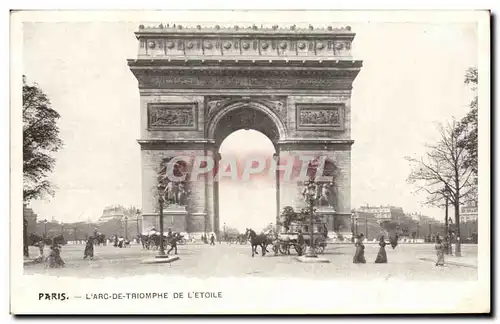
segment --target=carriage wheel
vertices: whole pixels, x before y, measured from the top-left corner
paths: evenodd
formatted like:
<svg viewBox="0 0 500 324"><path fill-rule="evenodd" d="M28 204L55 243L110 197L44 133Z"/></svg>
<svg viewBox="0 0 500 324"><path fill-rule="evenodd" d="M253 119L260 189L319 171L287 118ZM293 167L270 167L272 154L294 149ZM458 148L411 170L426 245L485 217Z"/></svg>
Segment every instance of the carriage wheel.
<svg viewBox="0 0 500 324"><path fill-rule="evenodd" d="M316 252L316 253L321 254L323 253L325 249L325 245L323 244L320 245L315 248Z"/></svg>
<svg viewBox="0 0 500 324"><path fill-rule="evenodd" d="M293 246L298 255L299 255L303 254L301 253L302 251L302 247L300 245L296 244L293 245Z"/></svg>
<svg viewBox="0 0 500 324"><path fill-rule="evenodd" d="M282 254L286 254L287 252L285 245L281 244L279 246L279 252Z"/></svg>

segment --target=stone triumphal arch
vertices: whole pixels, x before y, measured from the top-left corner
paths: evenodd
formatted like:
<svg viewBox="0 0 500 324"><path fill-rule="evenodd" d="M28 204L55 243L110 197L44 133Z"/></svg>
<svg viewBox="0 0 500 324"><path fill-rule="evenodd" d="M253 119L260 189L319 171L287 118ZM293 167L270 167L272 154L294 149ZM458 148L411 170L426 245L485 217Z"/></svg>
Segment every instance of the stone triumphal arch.
<svg viewBox="0 0 500 324"><path fill-rule="evenodd" d="M355 35L350 27L317 29L280 28L276 26L270 28L244 27L222 28L218 26L211 28L160 25L153 27L140 26L136 35L139 47L137 58L128 60L128 65L138 81L140 96L140 144L142 164L142 194L143 230L158 225L157 182L168 161L178 155L211 156L217 164L220 144L229 134L240 129L255 129L266 135L274 144L279 159L300 154L326 157L335 175L331 184L332 200L317 209L327 218L329 230L351 233L350 223L351 145L351 96L352 84L363 63L351 58L351 45ZM164 210L164 223L166 228L189 233L219 232L218 183L212 176L168 184L170 204ZM298 210L306 205L301 193L304 184L299 181L284 181L277 177L276 194L277 205L276 218L286 205Z"/></svg>

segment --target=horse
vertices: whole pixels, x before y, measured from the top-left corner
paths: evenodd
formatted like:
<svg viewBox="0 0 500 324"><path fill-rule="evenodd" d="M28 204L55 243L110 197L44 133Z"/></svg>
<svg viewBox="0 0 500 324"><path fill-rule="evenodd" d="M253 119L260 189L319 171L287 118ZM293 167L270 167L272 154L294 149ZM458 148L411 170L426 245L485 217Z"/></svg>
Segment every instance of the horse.
<svg viewBox="0 0 500 324"><path fill-rule="evenodd" d="M252 250L252 257L254 257L254 254L258 254L257 249L258 246L261 246L262 256L265 256L265 253L268 252L266 248L269 243L269 238L264 234L257 235L255 231L252 229L247 228L246 231L246 235L250 241Z"/></svg>
<svg viewBox="0 0 500 324"><path fill-rule="evenodd" d="M398 243L398 235L396 234L393 236L389 236L389 240L392 248L395 249L397 247Z"/></svg>
<svg viewBox="0 0 500 324"><path fill-rule="evenodd" d="M94 238L94 244L98 246L102 245L105 246L107 242L106 237L107 236L101 233L97 233Z"/></svg>
<svg viewBox="0 0 500 324"><path fill-rule="evenodd" d="M148 242L148 236L144 234L139 234L136 236L138 243L139 241L142 245L142 248L145 249L149 249Z"/></svg>
<svg viewBox="0 0 500 324"><path fill-rule="evenodd" d="M40 244L38 243L43 243L44 245L48 245L52 244L52 240L50 238L42 237L34 233L31 233L28 238L28 245L33 246L37 246Z"/></svg>
<svg viewBox="0 0 500 324"><path fill-rule="evenodd" d="M52 244L53 243L59 245L65 245L67 242L64 237L63 234L60 234L55 236L51 239Z"/></svg>

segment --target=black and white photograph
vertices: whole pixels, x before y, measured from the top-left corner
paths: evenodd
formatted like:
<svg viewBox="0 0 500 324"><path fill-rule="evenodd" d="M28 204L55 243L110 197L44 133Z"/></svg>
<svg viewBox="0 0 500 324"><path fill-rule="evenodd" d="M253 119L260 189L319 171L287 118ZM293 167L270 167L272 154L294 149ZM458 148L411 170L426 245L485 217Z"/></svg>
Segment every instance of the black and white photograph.
<svg viewBox="0 0 500 324"><path fill-rule="evenodd" d="M52 11L12 11L11 19L11 93L11 313L18 314L317 314L490 313L490 100L490 15L488 11L393 12L347 11L235 11L78 12Z"/></svg>

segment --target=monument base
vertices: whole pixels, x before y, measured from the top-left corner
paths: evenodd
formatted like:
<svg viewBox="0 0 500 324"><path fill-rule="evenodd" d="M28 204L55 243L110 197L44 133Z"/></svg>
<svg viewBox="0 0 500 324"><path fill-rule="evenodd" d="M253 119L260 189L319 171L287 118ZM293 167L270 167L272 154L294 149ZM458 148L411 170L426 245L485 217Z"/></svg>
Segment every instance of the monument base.
<svg viewBox="0 0 500 324"><path fill-rule="evenodd" d="M336 236L340 236L346 239L350 239L352 235L351 230L351 213L342 213L338 212L332 207L322 206L317 209L316 213L323 218L327 225L327 228L329 232L329 237Z"/></svg>
<svg viewBox="0 0 500 324"><path fill-rule="evenodd" d="M296 260L303 263L330 263L330 260L317 256L313 257L303 256L299 256L301 257L296 257Z"/></svg>
<svg viewBox="0 0 500 324"><path fill-rule="evenodd" d="M163 220L164 230L165 234L170 228L174 232L187 232L188 228L187 223L188 213L185 206L175 205L177 204L173 204L165 207L163 211ZM143 227L142 232L148 232L153 226L159 231L159 216L157 212L153 214L142 214L143 222Z"/></svg>
<svg viewBox="0 0 500 324"><path fill-rule="evenodd" d="M141 264L153 264L170 263L179 260L179 258L178 256L168 257L158 256L152 259L148 259L141 261Z"/></svg>

